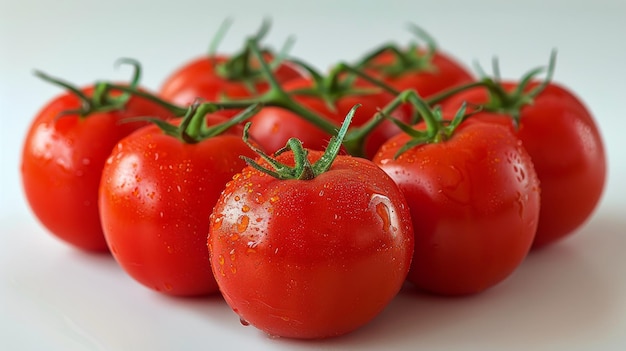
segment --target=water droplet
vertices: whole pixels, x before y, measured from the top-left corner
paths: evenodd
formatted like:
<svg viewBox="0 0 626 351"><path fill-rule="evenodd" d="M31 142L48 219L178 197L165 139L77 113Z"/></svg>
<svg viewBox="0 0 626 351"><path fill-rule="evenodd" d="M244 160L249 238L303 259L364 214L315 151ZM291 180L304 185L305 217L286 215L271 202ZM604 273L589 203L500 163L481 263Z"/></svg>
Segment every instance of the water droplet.
<svg viewBox="0 0 626 351"><path fill-rule="evenodd" d="M525 206L525 204L528 198L528 196L523 194L522 193L518 191L516 194L517 195L516 200L516 201L518 205L518 215L521 217L519 218L523 218Z"/></svg>
<svg viewBox="0 0 626 351"><path fill-rule="evenodd" d="M242 318L240 318L240 323L244 326L249 326L250 324L250 323Z"/></svg>
<svg viewBox="0 0 626 351"><path fill-rule="evenodd" d="M241 209L244 213L249 211L250 209L251 208L247 205L243 205L242 209Z"/></svg>
<svg viewBox="0 0 626 351"><path fill-rule="evenodd" d="M383 223L383 230L388 231L390 227L390 218L388 206L381 202L376 205L376 211L380 218L382 219Z"/></svg>
<svg viewBox="0 0 626 351"><path fill-rule="evenodd" d="M249 217L245 215L244 215L239 218L239 222L237 226L237 229L239 233L240 233L244 232L247 228L249 223Z"/></svg>
<svg viewBox="0 0 626 351"><path fill-rule="evenodd" d="M380 218L382 223L382 229L394 235L398 231L400 221L393 205L388 197L380 194L372 194L369 206L373 206L373 209Z"/></svg>

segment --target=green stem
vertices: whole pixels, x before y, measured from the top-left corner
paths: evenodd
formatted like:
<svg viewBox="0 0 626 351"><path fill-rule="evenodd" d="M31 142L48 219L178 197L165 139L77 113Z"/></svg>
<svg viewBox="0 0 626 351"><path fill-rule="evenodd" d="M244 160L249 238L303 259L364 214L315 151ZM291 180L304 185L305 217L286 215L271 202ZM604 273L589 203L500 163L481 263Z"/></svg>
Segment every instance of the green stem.
<svg viewBox="0 0 626 351"><path fill-rule="evenodd" d="M205 117L207 114L215 112L217 108L214 104L208 103L203 103L198 106L196 111L193 116L189 120L189 124L184 126L183 131L183 137L188 143L190 139L194 142L198 142L201 138L202 131L204 130L205 121Z"/></svg>
<svg viewBox="0 0 626 351"><path fill-rule="evenodd" d="M336 135L336 126L325 118L315 113L298 103L288 94L284 91L272 73L268 63L264 58L255 40L249 40L249 46L251 51L257 58L261 67L261 71L265 76L271 89L259 99L262 102L267 105L271 105L281 107L289 110L297 114L326 132L331 135Z"/></svg>
<svg viewBox="0 0 626 351"><path fill-rule="evenodd" d="M393 111L394 111L405 102L405 96L401 93L386 105L383 109L378 112L369 120L363 125L357 128L352 129L344 141L344 147L349 151L351 155L361 157L366 157L365 150L365 140L377 126L385 120L385 116L390 116Z"/></svg>
<svg viewBox="0 0 626 351"><path fill-rule="evenodd" d="M273 168L263 166L252 159L244 156L241 157L248 165L259 171L267 174L278 179L286 180L290 179L301 180L311 180L330 169L340 150L343 140L346 135L354 114L359 105L355 105L350 111L345 118L337 135L332 137L326 149L321 157L312 165L308 159L308 152L303 146L301 141L296 138L289 139L286 145L274 154L277 155L290 150L293 152L294 162L294 166L292 167L286 165L273 158L248 141L248 131L251 123L247 123L244 128L243 138L244 142Z"/></svg>
<svg viewBox="0 0 626 351"><path fill-rule="evenodd" d="M435 136L438 131L439 121L437 120L432 112L428 103L421 98L419 96L414 90L407 90L404 95L406 102L410 102L416 109L424 121L427 127L427 132L429 136Z"/></svg>
<svg viewBox="0 0 626 351"><path fill-rule="evenodd" d="M188 109L171 103L161 99L155 95L148 92L142 91L130 86L121 85L109 83L106 83L107 91L113 90L117 90L129 93L136 96L140 97L158 104L166 109L176 116L184 116Z"/></svg>
<svg viewBox="0 0 626 351"><path fill-rule="evenodd" d="M375 78L367 74L361 70L350 65L342 62L337 65L336 70L341 72L346 71L354 74L371 83L376 86L381 88L396 96L401 93L399 91L387 84L381 80Z"/></svg>
<svg viewBox="0 0 626 351"><path fill-rule="evenodd" d="M446 99L461 92L477 87L487 87L492 85L484 80L473 82L458 86L450 88L439 93L431 96L425 100L427 104L432 106L436 104L441 102Z"/></svg>

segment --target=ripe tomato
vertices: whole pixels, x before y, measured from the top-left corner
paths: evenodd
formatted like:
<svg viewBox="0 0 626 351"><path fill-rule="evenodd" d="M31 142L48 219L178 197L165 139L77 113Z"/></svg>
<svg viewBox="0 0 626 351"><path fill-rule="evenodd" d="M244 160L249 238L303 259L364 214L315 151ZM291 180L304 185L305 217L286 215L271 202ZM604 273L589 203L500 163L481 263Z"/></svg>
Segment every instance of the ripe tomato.
<svg viewBox="0 0 626 351"><path fill-rule="evenodd" d="M301 91L313 88L314 82L308 78L299 78L284 84L283 89L298 103L339 127L347 113L357 104L361 105L354 116L350 129L360 127L366 124L377 113L379 109L384 107L394 99L394 95L376 88L363 81L357 81L352 88L357 89L372 89L372 92L354 94L347 93L333 100L329 105L321 96L302 93ZM292 111L276 107L266 108L251 119L250 136L262 146L265 151L271 153L284 146L289 138L294 137L300 139L306 148L323 151L331 135ZM383 120L366 138L364 144L363 156L370 159L382 144L392 136L400 132L397 126L388 120ZM409 105L402 105L390 115L402 121L408 122L412 116L412 110Z"/></svg>
<svg viewBox="0 0 626 351"><path fill-rule="evenodd" d="M241 138L241 129L205 139L194 143L186 143L173 136L166 134L156 126L149 126L130 135L119 142L106 163L100 188L99 203L105 237L114 257L126 272L143 285L168 295L198 295L216 292L217 286L211 271L206 245L209 215L226 182L246 165L239 155L254 155Z"/></svg>
<svg viewBox="0 0 626 351"><path fill-rule="evenodd" d="M519 110L519 124L517 131L513 126L513 120L507 112L492 111L488 106L471 118L486 119L507 125L514 130L531 157L541 184L541 211L538 228L533 247L538 248L554 242L571 234L590 217L597 205L603 191L606 177L606 158L602 139L593 117L588 110L578 98L562 86L551 83L534 98L532 103L526 104ZM485 88L473 88L451 98L443 107L444 111L454 110L464 101L475 104L485 104L490 98ZM502 86L506 92L511 92L519 86L514 82L503 82ZM523 91L529 91L537 87L537 83L530 83Z"/></svg>
<svg viewBox="0 0 626 351"><path fill-rule="evenodd" d="M102 231L97 204L98 188L104 163L113 148L118 141L138 128L146 125L146 122L119 123L124 119L141 116L170 117L170 113L155 103L139 97L131 97L121 109L105 112L96 112L84 117L76 113L71 113L60 116L65 111L76 110L82 107L82 101L75 94L68 92L55 98L42 108L32 123L27 133L22 152L21 171L22 182L27 200L34 214L51 233L68 243L81 249L95 251L108 251ZM94 86L83 88L83 93L91 97L94 91ZM111 96L119 96L118 92L111 92Z"/></svg>
<svg viewBox="0 0 626 351"><path fill-rule="evenodd" d="M538 220L540 195L539 184L529 156L519 141L508 128L493 124L476 122L470 119L460 125L448 140L423 144L411 148L395 158L396 153L412 138L407 134L400 134L383 145L373 161L395 180L406 197L410 210L415 233L415 250L413 262L407 280L424 290L443 295L457 295L477 293L494 285L508 277L527 255L534 237Z"/></svg>
<svg viewBox="0 0 626 351"><path fill-rule="evenodd" d="M363 325L375 317L399 291L408 271L413 251L413 233L407 205L400 191L390 178L369 160L339 155L329 170L309 180L280 180L248 166L228 183L211 215L208 241L211 260L215 276L225 300L243 320L271 335L298 338L323 338L347 333ZM278 162L294 166L293 152L285 152L277 157ZM322 152L310 151L308 156L312 163L321 157ZM268 167L264 160L261 165Z"/></svg>
<svg viewBox="0 0 626 351"><path fill-rule="evenodd" d="M430 97L447 89L474 81L474 79L470 72L459 62L450 56L439 51L435 51L432 56L428 61L422 62L414 67L409 67L390 74L385 68L390 66L399 64L397 57L391 51L384 51L373 59L369 66L378 67L367 69L368 73L381 78L392 87L400 91L410 89L414 89L424 98ZM427 54L417 49L419 53L414 55L423 56Z"/></svg>
<svg viewBox="0 0 626 351"><path fill-rule="evenodd" d="M327 145L331 135L292 111L280 107L266 106L250 119L251 125L249 132L251 136L266 153L273 153L282 148L290 137L295 137L302 141L303 145L307 148L315 150L323 150Z"/></svg>
<svg viewBox="0 0 626 351"><path fill-rule="evenodd" d="M267 91L269 87L268 83L260 76L235 78L230 78L219 70L230 58L222 55L210 56L205 56L192 60L175 71L166 79L160 89L160 97L175 104L186 106L194 102L198 97L210 101L220 101L224 96L233 99L251 97ZM274 72L276 79L280 84L302 76L302 72L294 65L288 62L282 62ZM250 64L253 69L258 69L258 62L252 60ZM235 110L222 111L229 116L235 114ZM271 60L271 55L265 54L266 59ZM246 79L252 82L250 85Z"/></svg>

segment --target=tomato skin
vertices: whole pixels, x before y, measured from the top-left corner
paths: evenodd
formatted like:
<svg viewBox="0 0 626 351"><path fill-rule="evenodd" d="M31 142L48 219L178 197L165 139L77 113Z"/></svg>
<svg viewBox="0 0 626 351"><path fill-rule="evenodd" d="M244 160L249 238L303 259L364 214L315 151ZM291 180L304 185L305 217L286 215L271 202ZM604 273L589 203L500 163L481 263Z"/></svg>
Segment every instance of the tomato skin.
<svg viewBox="0 0 626 351"><path fill-rule="evenodd" d="M106 240L115 259L129 275L142 284L152 289L169 295L186 296L209 294L218 291L209 263L206 242L209 215L226 182L246 165L239 155L255 156L241 139L240 134L224 134L193 144L184 143L174 137L164 134L157 126L149 126L134 133L119 142L107 161L103 174L99 197L100 210Z"/></svg>
<svg viewBox="0 0 626 351"><path fill-rule="evenodd" d="M580 99L565 88L555 83L550 83L534 100L532 104L524 106L519 113L521 117L517 135L532 158L542 189L540 218L533 248L540 248L569 236L588 220L596 207L602 195L606 178L606 157L602 138L593 117ZM452 98L443 107L444 111L452 111L465 101L480 105L488 100L487 93L482 89L471 89ZM508 125L514 132L512 121L509 116L482 111L471 117ZM504 82L503 87L509 92L517 86L514 82ZM538 83L532 83L528 89L535 87Z"/></svg>
<svg viewBox="0 0 626 351"><path fill-rule="evenodd" d="M450 88L471 82L475 80L472 75L463 65L447 54L438 51L433 54L431 64L432 68L425 70L411 70L397 76L388 76L374 70L367 71L376 75L380 75L386 83L400 91L409 89L413 89L417 91L421 97L427 98ZM394 56L389 52L384 52L373 61L376 64L389 64L393 62Z"/></svg>
<svg viewBox="0 0 626 351"><path fill-rule="evenodd" d="M374 318L398 292L407 274L413 251L412 227L406 203L394 182L368 160L346 156L338 156L330 170L311 180L278 180L248 166L227 185L211 216L208 243L214 274L226 301L242 319L271 335L295 338L324 338L350 332ZM278 161L293 165L291 152L278 155ZM321 152L311 151L309 157L313 161L320 157Z"/></svg>
<svg viewBox="0 0 626 351"><path fill-rule="evenodd" d="M531 160L519 141L508 128L493 124L476 122L469 120L458 127L454 135L446 142L425 144L410 149L394 159L395 152L410 139L407 134L400 134L383 145L373 161L395 180L406 197L411 213L415 234L415 250L413 262L407 280L424 290L440 295L461 295L478 293L500 282L510 275L526 256L535 235L539 213L540 187Z"/></svg>
<svg viewBox="0 0 626 351"><path fill-rule="evenodd" d="M260 80L254 84L257 94L250 90L242 80L230 80L219 75L215 69L215 65L225 63L229 58L223 55L217 55L212 57L204 56L193 60L183 65L175 71L165 80L160 89L160 96L164 99L178 105L186 106L194 102L198 97L210 101L220 101L223 96L233 99L251 97L267 91L270 87L266 81ZM304 75L292 64L284 61L274 73L278 82L284 83ZM221 112L229 117L236 114L238 110L226 110ZM271 60L271 56L266 55L266 59Z"/></svg>
<svg viewBox="0 0 626 351"><path fill-rule="evenodd" d="M140 116L151 116L159 118L166 118L172 115L158 105L141 98L131 97L123 110L91 114L87 117L70 114L58 117L61 112L81 108L81 101L71 93L65 93L55 98L42 108L30 126L23 145L21 163L21 179L27 201L34 214L45 227L54 235L72 246L89 251L108 251L102 231L97 204L97 194L103 166L112 149L118 141L135 130L146 125L146 122L119 123L124 119ZM89 96L93 93L93 87L87 87L82 91Z"/></svg>

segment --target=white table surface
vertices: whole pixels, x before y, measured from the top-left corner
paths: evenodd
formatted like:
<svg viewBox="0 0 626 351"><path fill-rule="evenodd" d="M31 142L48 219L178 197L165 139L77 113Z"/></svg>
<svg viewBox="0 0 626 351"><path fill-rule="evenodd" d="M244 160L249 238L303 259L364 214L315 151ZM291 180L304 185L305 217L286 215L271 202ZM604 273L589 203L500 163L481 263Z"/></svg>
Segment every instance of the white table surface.
<svg viewBox="0 0 626 351"><path fill-rule="evenodd" d="M211 350L216 349L285 350L350 349L373 350L626 350L626 185L626 104L626 44L626 2L617 0L573 1L530 0L511 2L493 0L469 1L277 1L158 1L0 0L0 116L1 120L0 229L0 350ZM291 53L323 68L341 60L351 60L388 39L407 44L411 37L404 27L409 21L421 25L437 39L439 46L468 65L477 60L487 69L493 56L499 57L503 77L516 78L531 68L546 64L551 48L559 50L555 79L580 95L596 117L606 143L609 165L608 183L601 203L591 220L572 237L545 250L533 253L509 279L483 294L467 298L438 298L404 290L375 321L348 336L324 341L308 342L270 338L251 327L244 328L221 298L179 299L159 295L137 284L122 271L110 256L86 254L73 249L50 236L31 215L25 202L19 180L19 152L28 125L40 107L60 90L33 77L32 69L39 69L82 85L103 78L127 78L128 69L114 70L113 63L118 57L134 57L144 64L144 85L155 89L172 69L203 52L220 22L230 15L235 21L221 48L225 53L239 48L245 36L255 31L264 16L272 17L274 25L266 41L278 48L290 34L298 40Z"/></svg>

